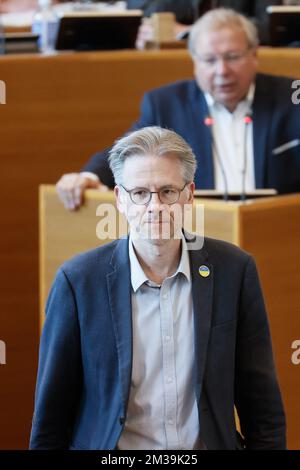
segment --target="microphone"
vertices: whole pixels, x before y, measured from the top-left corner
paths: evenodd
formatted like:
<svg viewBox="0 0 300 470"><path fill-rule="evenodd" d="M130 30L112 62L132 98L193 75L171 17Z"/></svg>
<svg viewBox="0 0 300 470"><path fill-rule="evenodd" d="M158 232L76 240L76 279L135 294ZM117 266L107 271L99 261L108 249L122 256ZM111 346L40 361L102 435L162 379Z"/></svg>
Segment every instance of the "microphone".
<svg viewBox="0 0 300 470"><path fill-rule="evenodd" d="M211 137L212 147L214 153L220 166L221 171L223 179L224 186L224 190L223 199L228 202L228 184L226 175L225 170L216 145L212 130L212 126L214 125L214 119L209 115L207 115L204 120L204 122L205 126L209 128Z"/></svg>
<svg viewBox="0 0 300 470"><path fill-rule="evenodd" d="M252 114L253 114L251 108L248 113L245 115L243 119L245 124L244 135L244 156L243 160L242 179L242 180L241 200L244 201L246 200L246 182L247 162L247 146L248 130L250 123L251 125L253 121Z"/></svg>

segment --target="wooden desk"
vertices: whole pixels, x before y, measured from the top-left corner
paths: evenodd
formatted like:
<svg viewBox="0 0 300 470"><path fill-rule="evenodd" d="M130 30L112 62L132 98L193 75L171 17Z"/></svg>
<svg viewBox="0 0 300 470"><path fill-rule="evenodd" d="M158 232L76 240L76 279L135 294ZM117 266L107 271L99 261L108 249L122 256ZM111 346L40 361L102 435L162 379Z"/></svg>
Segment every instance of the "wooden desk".
<svg viewBox="0 0 300 470"><path fill-rule="evenodd" d="M0 80L6 81L7 95L7 105L0 105L0 152L2 175L0 193L2 223L0 250L1 262L0 283L0 339L7 343L7 364L0 367L1 380L0 395L0 449L26 448L32 417L34 388L37 362L38 332L38 184L43 183L55 183L63 172L78 170L92 153L106 145L122 134L137 117L142 94L147 90L173 81L192 77L192 64L186 50L144 52L132 51L113 52L69 53L45 57L37 55L15 55L0 57ZM300 77L300 54L299 50L262 49L260 53L260 70Z"/></svg>
<svg viewBox="0 0 300 470"><path fill-rule="evenodd" d="M300 298L299 281L300 249L299 245L300 233L300 194L250 201L246 203L205 200L195 200L194 208L200 203L204 204L205 216L205 235L226 240L236 244L254 255L258 268L262 284L269 317L276 363L282 393L286 408L288 435L288 444L290 449L300 449L300 434L299 430L300 412L299 398L300 376L300 366L294 365L291 360L292 352L291 346L294 341L300 339ZM58 267L75 254L99 246L115 237L101 241L96 235L96 229L101 219L99 211L97 216L97 208L101 204L115 205L113 192L101 193L97 191L86 191L86 203L77 213L71 213L64 210L58 199L54 187L42 185L40 193L40 277L41 325L44 319L44 307L48 293ZM127 232L123 230L117 233L116 238ZM106 213L101 215L106 217Z"/></svg>

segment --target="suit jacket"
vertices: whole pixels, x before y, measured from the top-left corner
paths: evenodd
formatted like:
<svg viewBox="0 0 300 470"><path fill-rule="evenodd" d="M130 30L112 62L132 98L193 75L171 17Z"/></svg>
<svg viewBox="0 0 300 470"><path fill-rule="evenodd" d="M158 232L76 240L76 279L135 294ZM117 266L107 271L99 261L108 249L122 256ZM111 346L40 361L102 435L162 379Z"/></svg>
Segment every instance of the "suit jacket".
<svg viewBox="0 0 300 470"><path fill-rule="evenodd" d="M40 355L35 407L30 444L30 449L115 449L124 426L131 381L132 355L131 286L127 237L78 256L64 264L58 272L47 303L45 323L40 346ZM234 449L238 446L234 415L234 403L239 414L246 447L250 449L281 449L285 447L285 418L273 362L268 323L255 264L250 256L233 245L206 238L203 249L190 251L194 315L195 351L193 384L198 406L201 439L209 449ZM210 268L210 275L206 278L199 276L199 268L203 263Z"/></svg>
<svg viewBox="0 0 300 470"><path fill-rule="evenodd" d="M286 150L276 156L271 152L284 144L300 138L300 107L292 103L292 79L259 74L256 79L256 85L253 106L253 131L255 176L256 188L274 188L280 193L300 192L300 145ZM145 94L142 102L140 120L133 125L131 131L146 126L156 125L174 130L188 142L196 155L198 166L195 178L196 189L211 189L215 188L214 177L214 171L210 129L203 123L208 113L205 97L195 80L178 82L156 89ZM85 171L91 171L99 175L101 181L111 187L114 187L114 180L107 161L107 148L105 152L95 154L84 168Z"/></svg>

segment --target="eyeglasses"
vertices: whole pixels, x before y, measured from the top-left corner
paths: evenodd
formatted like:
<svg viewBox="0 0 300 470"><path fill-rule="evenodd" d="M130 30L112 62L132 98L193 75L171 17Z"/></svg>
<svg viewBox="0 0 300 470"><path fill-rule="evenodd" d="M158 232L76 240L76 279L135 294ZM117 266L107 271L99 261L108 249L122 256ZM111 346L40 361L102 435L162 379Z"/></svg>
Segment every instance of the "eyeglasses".
<svg viewBox="0 0 300 470"><path fill-rule="evenodd" d="M249 51L253 48L249 47L244 51L240 51L230 52L216 56L210 55L212 56L206 55L208 56L202 56L195 53L194 55L196 59L197 60L202 63L208 67L212 68L215 67L219 60L221 60L232 66L239 65L245 58L249 52Z"/></svg>
<svg viewBox="0 0 300 470"><path fill-rule="evenodd" d="M137 205L146 205L150 203L153 194L158 194L159 199L162 204L172 205L176 203L179 199L181 193L185 188L188 183L185 183L182 189L179 189L171 186L167 186L162 188L158 191L151 191L146 188L142 188L138 187L130 190L126 189L123 185L120 185L129 195L132 202Z"/></svg>

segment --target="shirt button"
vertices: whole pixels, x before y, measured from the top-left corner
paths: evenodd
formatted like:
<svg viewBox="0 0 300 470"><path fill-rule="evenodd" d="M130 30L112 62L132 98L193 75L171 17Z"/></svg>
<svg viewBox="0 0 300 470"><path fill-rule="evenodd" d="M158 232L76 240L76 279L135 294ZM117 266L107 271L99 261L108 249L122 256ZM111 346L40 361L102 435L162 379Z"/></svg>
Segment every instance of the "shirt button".
<svg viewBox="0 0 300 470"><path fill-rule="evenodd" d="M168 383L172 383L173 381L173 380L170 376L167 380Z"/></svg>
<svg viewBox="0 0 300 470"><path fill-rule="evenodd" d="M168 294L166 293L165 294L164 293L162 297L164 298L162 299L167 299L168 298Z"/></svg>
<svg viewBox="0 0 300 470"><path fill-rule="evenodd" d="M168 335L166 335L165 338L166 341L170 341L171 337Z"/></svg>
<svg viewBox="0 0 300 470"><path fill-rule="evenodd" d="M173 421L174 423L173 419L169 419L168 422L169 425L173 425Z"/></svg>

